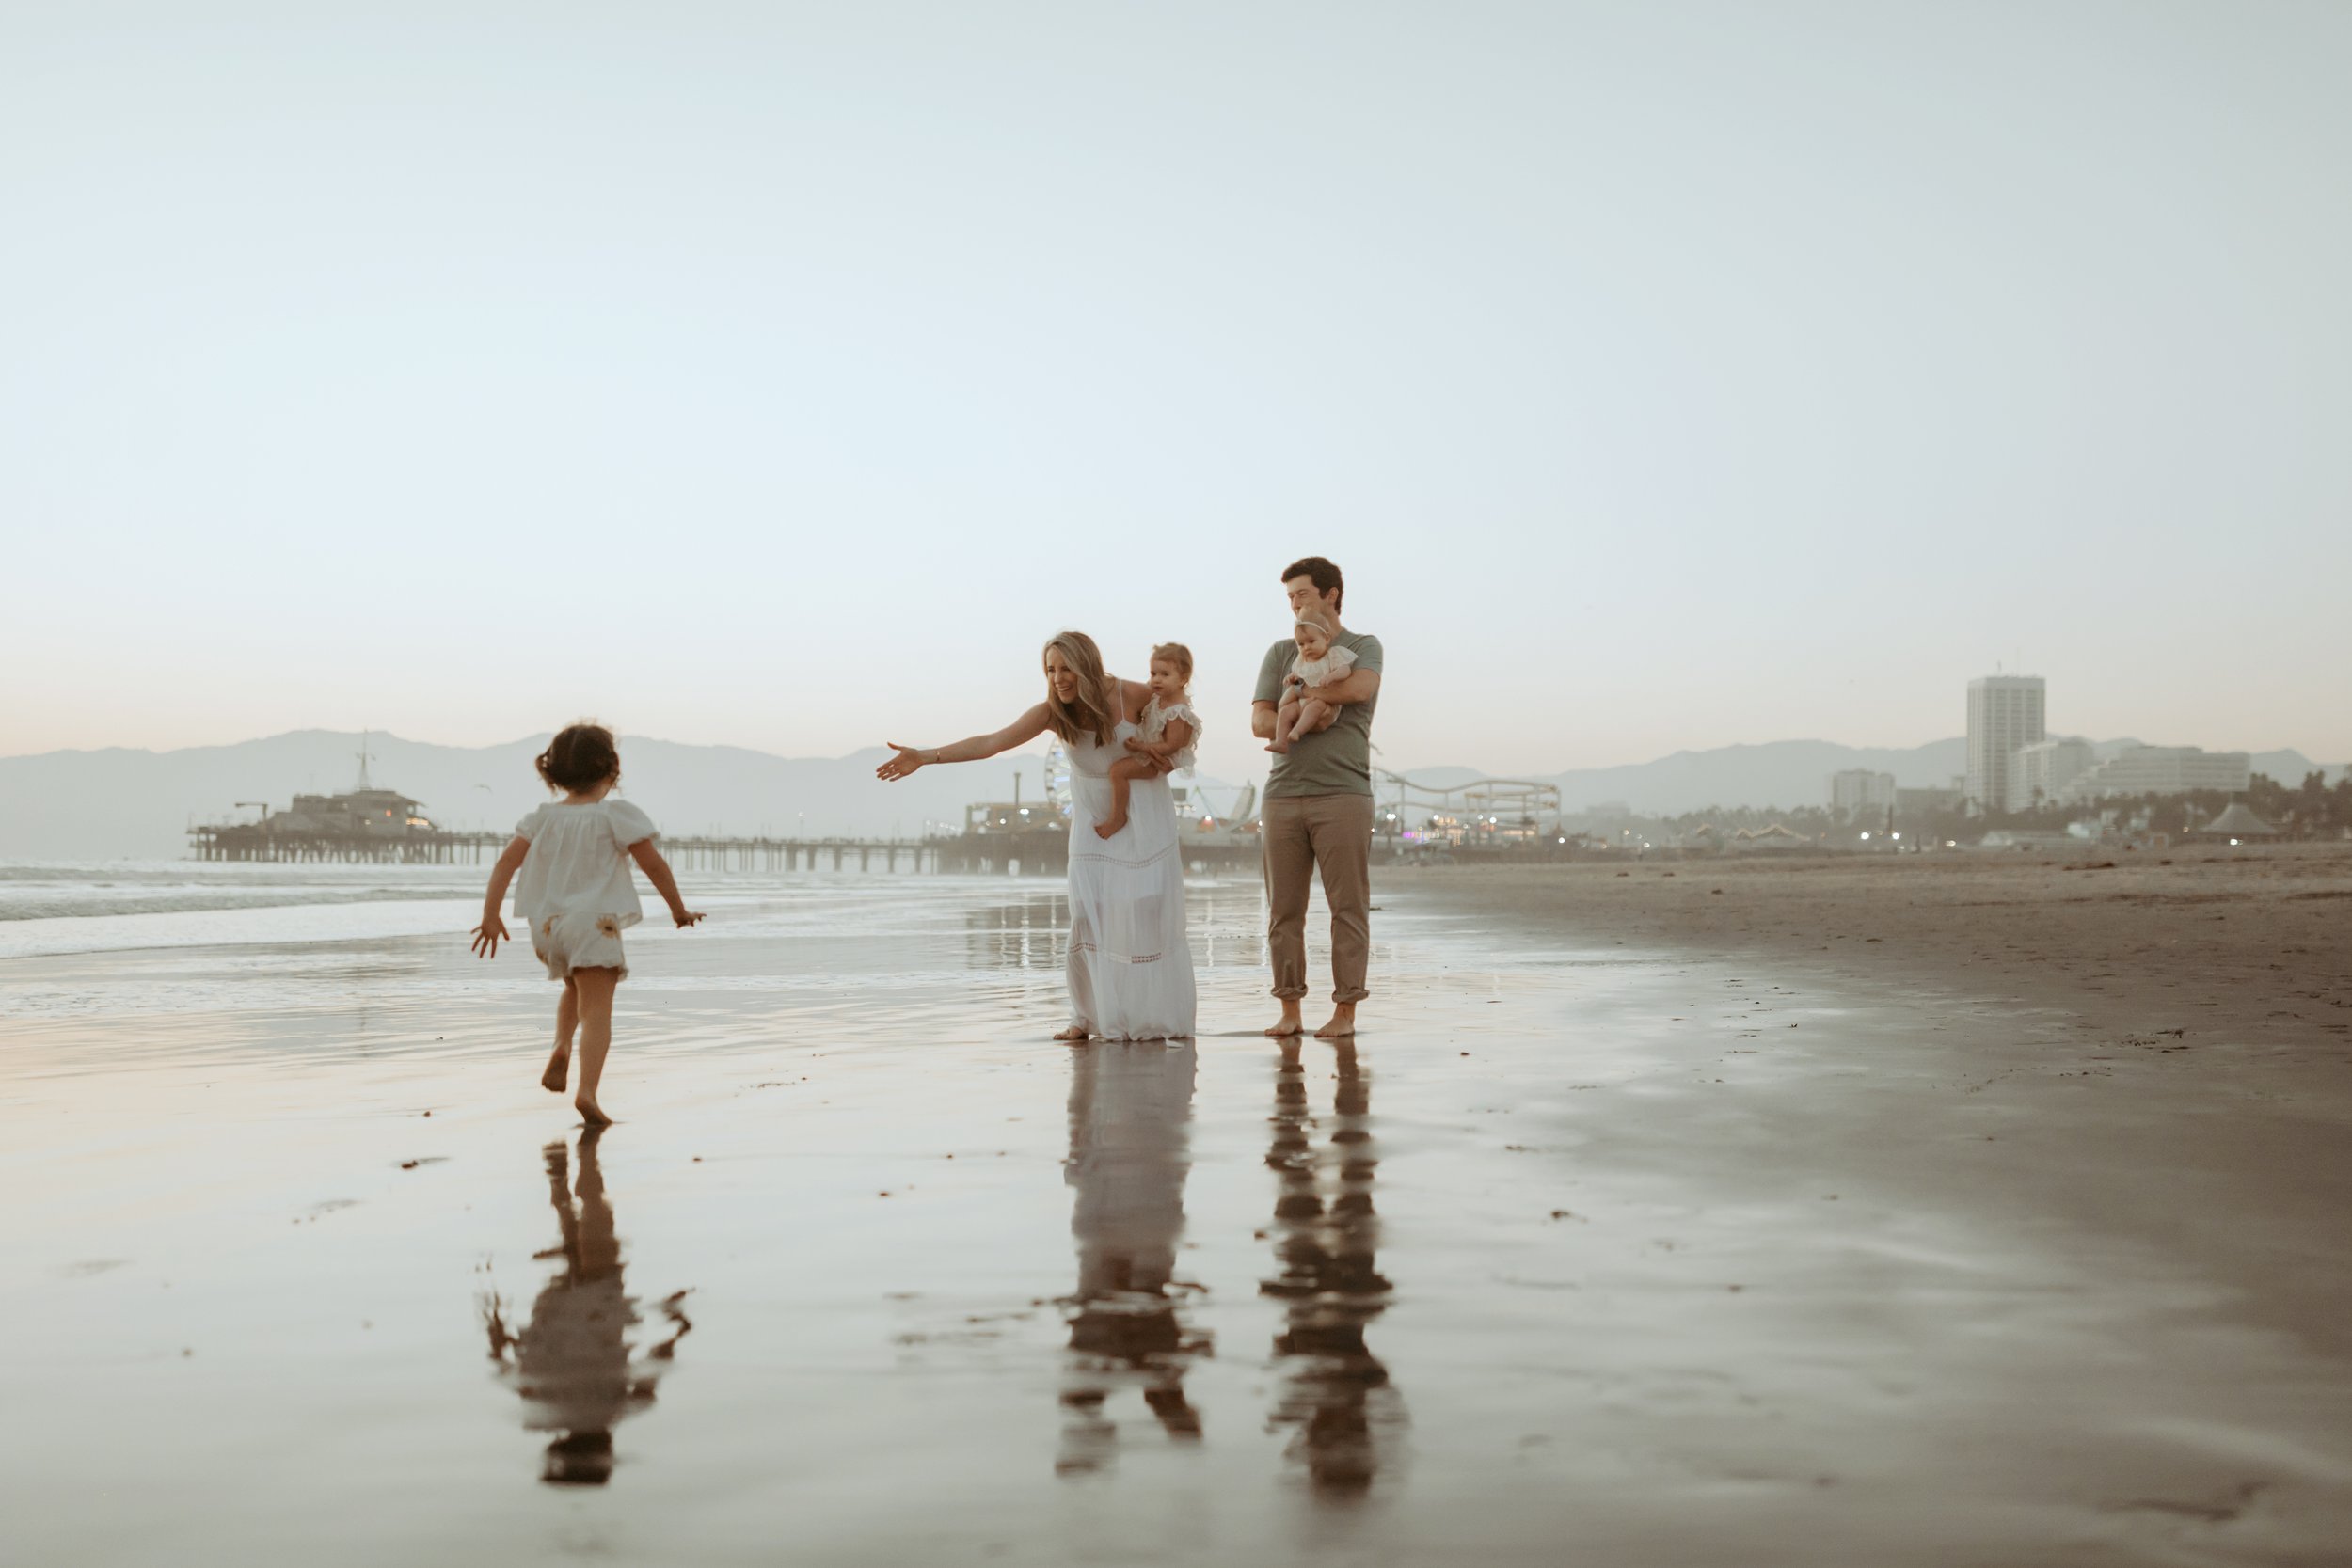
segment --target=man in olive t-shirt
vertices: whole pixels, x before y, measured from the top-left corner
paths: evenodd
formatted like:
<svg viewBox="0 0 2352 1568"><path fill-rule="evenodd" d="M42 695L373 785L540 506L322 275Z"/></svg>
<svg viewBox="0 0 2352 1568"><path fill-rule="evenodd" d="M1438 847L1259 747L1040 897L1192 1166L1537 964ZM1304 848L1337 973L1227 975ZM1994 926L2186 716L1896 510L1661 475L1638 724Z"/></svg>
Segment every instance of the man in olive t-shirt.
<svg viewBox="0 0 2352 1568"><path fill-rule="evenodd" d="M1343 582L1340 569L1324 557L1308 557L1287 567L1281 576L1294 617L1311 604L1318 605L1339 629L1330 641L1356 654L1356 663L1345 677L1311 690L1340 711L1328 728L1298 737L1275 759L1267 783L1261 827L1275 994L1283 1015L1265 1034L1282 1037L1302 1032L1301 999L1306 993L1304 930L1311 877L1319 871L1332 923L1333 1015L1315 1035L1327 1040L1352 1037L1356 1004L1368 994L1365 982L1369 947L1369 863L1374 817L1369 736L1381 679L1382 649L1378 639L1340 626ZM1252 733L1270 740L1296 644L1287 637L1267 652L1259 674L1252 707Z"/></svg>

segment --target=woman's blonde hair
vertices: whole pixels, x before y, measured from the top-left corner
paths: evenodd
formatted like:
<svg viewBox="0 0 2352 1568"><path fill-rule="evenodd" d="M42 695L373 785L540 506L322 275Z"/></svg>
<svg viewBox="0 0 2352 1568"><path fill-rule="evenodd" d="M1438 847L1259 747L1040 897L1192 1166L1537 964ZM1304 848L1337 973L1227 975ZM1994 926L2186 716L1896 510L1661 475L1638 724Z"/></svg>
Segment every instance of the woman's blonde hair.
<svg viewBox="0 0 2352 1568"><path fill-rule="evenodd" d="M1075 631L1061 631L1047 641L1040 658L1058 649L1078 678L1075 701L1065 705L1048 678L1046 703L1049 728L1065 743L1073 743L1081 734L1093 734L1099 745L1107 750L1115 744L1115 729L1123 706L1105 673L1098 646L1089 635Z"/></svg>
<svg viewBox="0 0 2352 1568"><path fill-rule="evenodd" d="M1192 656L1186 645L1173 641L1157 644L1151 650L1150 658L1153 661L1167 660L1176 667L1181 680L1188 686L1194 668Z"/></svg>

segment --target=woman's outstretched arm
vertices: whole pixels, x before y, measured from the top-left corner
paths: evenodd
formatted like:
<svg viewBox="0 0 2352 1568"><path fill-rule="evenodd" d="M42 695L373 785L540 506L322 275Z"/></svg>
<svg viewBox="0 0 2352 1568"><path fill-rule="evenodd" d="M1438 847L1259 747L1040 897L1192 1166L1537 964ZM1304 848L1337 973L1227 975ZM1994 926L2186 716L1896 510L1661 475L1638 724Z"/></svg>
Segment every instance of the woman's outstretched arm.
<svg viewBox="0 0 2352 1568"><path fill-rule="evenodd" d="M907 777L923 766L976 760L990 757L1039 736L1048 728L1046 705L1041 702L1009 725L990 735L977 736L938 748L917 748L886 741L896 754L877 768L877 778L889 782Z"/></svg>

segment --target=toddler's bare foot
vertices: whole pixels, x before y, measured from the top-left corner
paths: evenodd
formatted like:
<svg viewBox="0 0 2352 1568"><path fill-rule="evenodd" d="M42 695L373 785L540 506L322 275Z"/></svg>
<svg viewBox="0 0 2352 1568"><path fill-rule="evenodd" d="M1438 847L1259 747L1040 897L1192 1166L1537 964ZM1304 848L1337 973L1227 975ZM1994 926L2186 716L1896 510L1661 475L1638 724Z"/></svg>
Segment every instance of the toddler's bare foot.
<svg viewBox="0 0 2352 1568"><path fill-rule="evenodd" d="M1069 1042L1083 1041L1089 1037L1089 1031L1083 1027L1073 1024L1051 1037L1056 1040Z"/></svg>
<svg viewBox="0 0 2352 1568"><path fill-rule="evenodd" d="M581 1098L575 1101L576 1107L587 1124L592 1127L599 1127L612 1124L612 1118L601 1111L593 1100Z"/></svg>
<svg viewBox="0 0 2352 1568"><path fill-rule="evenodd" d="M543 1087L551 1092L562 1093L567 1085L569 1053L565 1051L558 1051L550 1058L542 1079Z"/></svg>
<svg viewBox="0 0 2352 1568"><path fill-rule="evenodd" d="M1288 749L1288 741L1279 738L1269 742L1265 748L1267 752L1279 754L1286 753Z"/></svg>
<svg viewBox="0 0 2352 1568"><path fill-rule="evenodd" d="M1315 1032L1315 1037L1326 1040L1335 1040L1352 1037L1355 1032L1354 1024L1355 1009L1353 1005L1335 1005L1332 1019Z"/></svg>
<svg viewBox="0 0 2352 1568"><path fill-rule="evenodd" d="M1107 840L1125 827L1127 819L1124 816L1117 816L1097 824L1094 830L1100 838Z"/></svg>

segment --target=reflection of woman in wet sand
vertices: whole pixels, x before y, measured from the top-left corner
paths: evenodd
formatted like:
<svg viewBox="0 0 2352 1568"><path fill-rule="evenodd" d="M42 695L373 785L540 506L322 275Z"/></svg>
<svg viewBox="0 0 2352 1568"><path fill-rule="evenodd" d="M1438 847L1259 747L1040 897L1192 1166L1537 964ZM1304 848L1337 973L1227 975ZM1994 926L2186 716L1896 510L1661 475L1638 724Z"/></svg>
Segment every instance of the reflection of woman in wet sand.
<svg viewBox="0 0 2352 1568"><path fill-rule="evenodd" d="M562 1234L561 1246L536 1256L562 1258L564 1267L543 1287L520 1333L508 1329L501 1301L494 1292L482 1304L492 1355L526 1402L525 1429L558 1433L548 1446L542 1480L554 1484L605 1484L613 1467L612 1429L622 1418L652 1402L660 1370L691 1325L681 1311L682 1291L660 1304L674 1331L636 1364L627 1331L640 1322L634 1300L624 1292L621 1250L596 1157L597 1126L580 1133L578 1181L569 1191L566 1148L559 1141L545 1148L551 1200Z"/></svg>
<svg viewBox="0 0 2352 1568"><path fill-rule="evenodd" d="M1287 1454L1303 1465L1317 1495L1343 1501L1368 1493L1405 1416L1386 1369L1365 1345L1366 1327L1386 1309L1391 1285L1377 1270L1378 1222L1372 1198L1377 1154L1372 1132L1369 1075L1360 1070L1352 1040L1337 1044L1338 1084L1327 1148L1318 1151L1309 1134L1313 1124L1297 1040L1285 1038L1277 1070L1273 1139L1265 1161L1280 1177L1273 1227L1279 1274L1262 1283L1261 1293L1288 1302L1285 1329L1275 1338L1274 1350L1285 1381L1271 1419L1297 1429Z"/></svg>
<svg viewBox="0 0 2352 1568"><path fill-rule="evenodd" d="M1180 1316L1173 1270L1184 1222L1184 1189L1189 1168L1187 1137L1197 1063L1192 1044L1118 1043L1073 1057L1067 1180L1076 1192L1072 1226L1078 1252L1078 1288L1068 1302L1071 1354L1060 1401L1066 1416L1057 1473L1081 1475L1103 1467L1117 1439L1117 1426L1102 1414L1108 1397L1121 1387L1137 1387L1163 1429L1176 1440L1198 1439L1201 1422L1184 1394L1183 1380L1205 1338L1189 1334Z"/></svg>
<svg viewBox="0 0 2352 1568"><path fill-rule="evenodd" d="M1182 857L1173 801L1163 769L1133 781L1128 823L1108 838L1098 837L1092 825L1111 816L1111 765L1126 756L1152 691L1147 685L1108 676L1094 641L1081 632L1056 635L1043 649L1046 698L999 731L932 749L890 744L896 754L876 770L882 781L903 779L927 765L987 759L1052 731L1069 751L1073 799L1069 853L1070 927L1067 960L1072 1022L1054 1037L1152 1040L1192 1037L1196 1011L1195 979L1185 932Z"/></svg>

